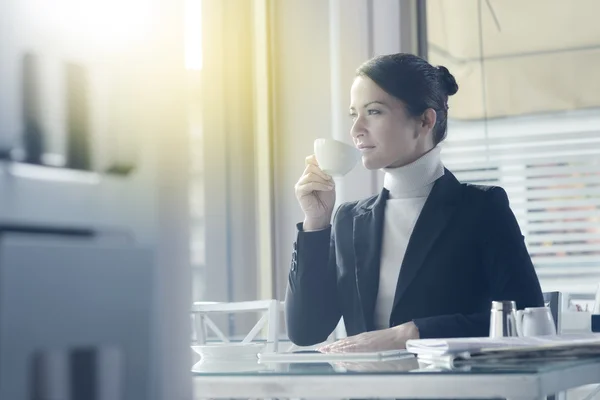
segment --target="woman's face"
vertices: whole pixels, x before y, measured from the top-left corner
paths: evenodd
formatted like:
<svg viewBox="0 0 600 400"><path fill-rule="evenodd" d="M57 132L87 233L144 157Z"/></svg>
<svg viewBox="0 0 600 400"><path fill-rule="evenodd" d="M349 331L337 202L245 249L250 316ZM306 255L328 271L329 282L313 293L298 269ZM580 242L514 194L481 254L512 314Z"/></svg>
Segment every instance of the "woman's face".
<svg viewBox="0 0 600 400"><path fill-rule="evenodd" d="M416 117L410 116L403 102L381 89L376 83L366 76L360 76L355 79L351 89L351 97L350 114L353 120L351 133L355 146L361 151L363 164L368 169L392 168L404 166L418 159L433 147L431 130L435 124L435 111L429 109L422 116Z"/></svg>

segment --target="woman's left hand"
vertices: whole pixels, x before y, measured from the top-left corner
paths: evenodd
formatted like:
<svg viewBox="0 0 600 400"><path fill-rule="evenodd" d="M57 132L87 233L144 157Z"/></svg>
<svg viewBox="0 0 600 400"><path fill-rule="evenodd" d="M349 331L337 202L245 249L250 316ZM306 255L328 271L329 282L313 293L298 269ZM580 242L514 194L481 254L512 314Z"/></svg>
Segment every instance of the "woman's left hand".
<svg viewBox="0 0 600 400"><path fill-rule="evenodd" d="M370 352L390 350L404 349L407 340L419 338L419 334L418 329L412 321L391 328L363 333L342 339L330 344L320 347L318 350L325 353L357 352Z"/></svg>

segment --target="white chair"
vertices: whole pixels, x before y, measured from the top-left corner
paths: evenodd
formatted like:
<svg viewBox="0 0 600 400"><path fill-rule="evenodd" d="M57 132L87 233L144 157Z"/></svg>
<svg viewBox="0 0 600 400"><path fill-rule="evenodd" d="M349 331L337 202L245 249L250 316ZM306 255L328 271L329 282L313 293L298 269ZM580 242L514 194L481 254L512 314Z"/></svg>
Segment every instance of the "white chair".
<svg viewBox="0 0 600 400"><path fill-rule="evenodd" d="M266 339L268 352L278 352L283 341L290 344L283 350L288 352L307 347L299 347L290 342L286 335L282 335L279 328L281 323L280 317L284 310L285 304L276 300L257 300L253 301L223 303L217 302L193 302L191 313L192 323L192 342L198 344L205 344L210 333L222 342L228 343L232 340L224 334L210 318L209 315L242 313L251 312L262 312L262 316L250 331L243 339L241 343L250 343L267 327ZM342 319L336 329L324 343L332 342L337 338L346 337ZM307 348L313 348L321 345L319 344Z"/></svg>
<svg viewBox="0 0 600 400"><path fill-rule="evenodd" d="M205 344L210 332L216 336L218 340L227 343L231 341L217 326L208 315L245 313L250 312L262 314L258 321L243 339L241 343L249 343L256 339L259 334L264 330L266 325L267 332L266 336L267 351L274 352L278 352L280 318L279 318L281 306L277 300L255 300L257 301L234 302L229 303L207 302L197 302L193 303L191 313L193 327L192 332L192 342L199 344Z"/></svg>

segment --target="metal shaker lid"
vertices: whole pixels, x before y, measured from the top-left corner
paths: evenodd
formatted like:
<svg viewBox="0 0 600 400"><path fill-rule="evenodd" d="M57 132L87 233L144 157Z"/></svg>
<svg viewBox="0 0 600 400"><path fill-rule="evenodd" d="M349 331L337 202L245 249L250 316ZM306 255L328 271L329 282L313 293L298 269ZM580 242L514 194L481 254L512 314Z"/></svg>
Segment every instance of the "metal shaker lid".
<svg viewBox="0 0 600 400"><path fill-rule="evenodd" d="M516 310L516 303L513 301L492 301L491 311L505 311Z"/></svg>

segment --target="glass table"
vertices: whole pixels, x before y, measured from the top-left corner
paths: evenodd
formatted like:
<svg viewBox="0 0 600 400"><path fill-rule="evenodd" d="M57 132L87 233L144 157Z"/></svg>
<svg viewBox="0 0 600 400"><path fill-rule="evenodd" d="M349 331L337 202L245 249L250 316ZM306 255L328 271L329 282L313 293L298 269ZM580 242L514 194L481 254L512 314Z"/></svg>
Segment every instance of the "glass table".
<svg viewBox="0 0 600 400"><path fill-rule="evenodd" d="M193 375L196 398L387 398L406 399L478 398L539 399L581 386L600 382L600 359L587 359L563 361L534 361L479 365L464 365L456 367L447 367L424 363L412 357L382 361L336 362L297 362L291 363L225 362L218 365L197 367Z"/></svg>

